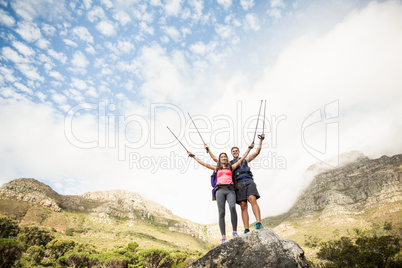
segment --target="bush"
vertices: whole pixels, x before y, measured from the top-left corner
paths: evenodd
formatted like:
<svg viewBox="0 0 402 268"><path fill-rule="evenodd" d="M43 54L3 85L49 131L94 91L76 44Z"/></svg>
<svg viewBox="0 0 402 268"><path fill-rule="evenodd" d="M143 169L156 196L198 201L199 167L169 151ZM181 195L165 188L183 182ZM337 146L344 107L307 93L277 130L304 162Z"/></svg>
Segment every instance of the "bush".
<svg viewBox="0 0 402 268"><path fill-rule="evenodd" d="M51 260L55 261L67 253L73 250L75 246L75 242L72 240L62 240L54 239L47 244L46 247L48 250L48 256L49 256Z"/></svg>
<svg viewBox="0 0 402 268"><path fill-rule="evenodd" d="M36 245L28 248L27 252L29 255L28 259L29 259L31 263L38 264L41 262L45 255L45 247L41 245L42 246L36 246Z"/></svg>
<svg viewBox="0 0 402 268"><path fill-rule="evenodd" d="M139 267L149 268L170 267L172 266L174 262L174 258L170 255L170 253L164 250L158 249L146 249L148 250L143 250L138 253L139 257Z"/></svg>
<svg viewBox="0 0 402 268"><path fill-rule="evenodd" d="M22 254L24 249L24 245L18 241L13 239L1 238L0 241L0 268L7 267L12 267L17 260L19 260Z"/></svg>
<svg viewBox="0 0 402 268"><path fill-rule="evenodd" d="M23 227L20 231L17 236L17 240L23 242L28 246L35 246L33 245L40 246L45 246L51 241L55 238L54 237L49 231L35 227Z"/></svg>
<svg viewBox="0 0 402 268"><path fill-rule="evenodd" d="M65 233L67 237L68 236L73 236L74 232L74 229L72 228L67 228Z"/></svg>
<svg viewBox="0 0 402 268"><path fill-rule="evenodd" d="M88 267L95 267L93 266L116 268L124 268L128 267L128 265L134 261L130 258L126 257L116 253L104 253L100 254L94 254L88 255Z"/></svg>
<svg viewBox="0 0 402 268"><path fill-rule="evenodd" d="M321 247L317 254L318 258L332 262L323 267L396 267L400 264L402 264L401 261L396 258L396 254L400 252L401 244L401 240L399 237L387 236L383 236L379 237L375 236L373 237L360 237L354 243L349 237L343 237L339 240L337 240L321 243Z"/></svg>
<svg viewBox="0 0 402 268"><path fill-rule="evenodd" d="M9 238L17 236L18 232L19 232L19 228L16 221L10 219L6 217L0 217L0 238Z"/></svg>

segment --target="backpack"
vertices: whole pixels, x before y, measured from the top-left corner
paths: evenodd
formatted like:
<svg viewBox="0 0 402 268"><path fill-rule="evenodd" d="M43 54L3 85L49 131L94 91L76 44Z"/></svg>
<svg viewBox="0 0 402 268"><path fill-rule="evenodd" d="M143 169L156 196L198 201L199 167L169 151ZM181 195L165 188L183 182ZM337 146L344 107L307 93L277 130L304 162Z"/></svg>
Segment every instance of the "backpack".
<svg viewBox="0 0 402 268"><path fill-rule="evenodd" d="M218 189L217 182L217 172L215 171L214 170L211 176L211 185L213 189L212 190L212 201L216 201L216 190Z"/></svg>

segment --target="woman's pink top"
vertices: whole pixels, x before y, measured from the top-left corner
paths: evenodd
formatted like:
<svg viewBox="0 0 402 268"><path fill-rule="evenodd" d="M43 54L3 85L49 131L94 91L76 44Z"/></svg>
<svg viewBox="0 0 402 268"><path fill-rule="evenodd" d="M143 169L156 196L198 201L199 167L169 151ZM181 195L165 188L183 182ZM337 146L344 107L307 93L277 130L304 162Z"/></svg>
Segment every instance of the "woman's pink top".
<svg viewBox="0 0 402 268"><path fill-rule="evenodd" d="M217 185L221 185L226 184L224 185L233 184L232 175L232 171L229 169L219 169L217 175Z"/></svg>

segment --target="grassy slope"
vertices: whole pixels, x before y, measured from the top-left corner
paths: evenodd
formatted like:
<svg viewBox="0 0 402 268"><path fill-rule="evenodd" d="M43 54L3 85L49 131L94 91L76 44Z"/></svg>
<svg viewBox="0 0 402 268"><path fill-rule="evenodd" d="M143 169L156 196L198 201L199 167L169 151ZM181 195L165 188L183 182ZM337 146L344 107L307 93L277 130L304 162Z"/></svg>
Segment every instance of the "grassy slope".
<svg viewBox="0 0 402 268"><path fill-rule="evenodd" d="M0 213L11 218L21 221L21 224L32 224L49 228L54 231L54 235L60 238L73 239L81 242L94 244L99 249L108 249L124 247L130 242L134 241L138 243L141 249L156 248L171 250L179 249L184 250L198 251L202 253L206 253L210 245L201 240L186 234L169 231L167 227L161 225L140 217L132 219L113 217L99 218L85 212L68 212L63 210L62 212L55 212L37 205L17 200L0 199ZM74 231L72 236L65 236L65 230L71 227Z"/></svg>

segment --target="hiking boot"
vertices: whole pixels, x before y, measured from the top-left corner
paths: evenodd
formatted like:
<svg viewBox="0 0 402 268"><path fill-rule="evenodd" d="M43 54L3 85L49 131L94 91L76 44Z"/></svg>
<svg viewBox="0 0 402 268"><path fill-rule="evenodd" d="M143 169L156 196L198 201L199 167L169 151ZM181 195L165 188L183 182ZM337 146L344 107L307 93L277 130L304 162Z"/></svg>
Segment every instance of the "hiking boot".
<svg viewBox="0 0 402 268"><path fill-rule="evenodd" d="M233 232L233 238L238 237L238 236L237 232Z"/></svg>
<svg viewBox="0 0 402 268"><path fill-rule="evenodd" d="M257 230L262 229L264 229L263 225L260 223L256 223L255 226L256 231Z"/></svg>
<svg viewBox="0 0 402 268"><path fill-rule="evenodd" d="M251 231L249 229L245 229L244 232L244 234L246 234Z"/></svg>

